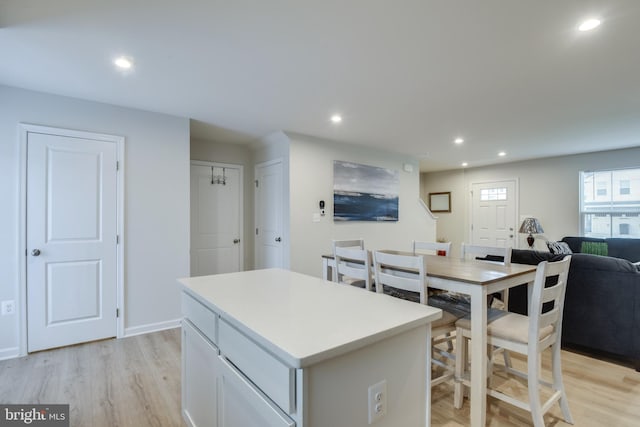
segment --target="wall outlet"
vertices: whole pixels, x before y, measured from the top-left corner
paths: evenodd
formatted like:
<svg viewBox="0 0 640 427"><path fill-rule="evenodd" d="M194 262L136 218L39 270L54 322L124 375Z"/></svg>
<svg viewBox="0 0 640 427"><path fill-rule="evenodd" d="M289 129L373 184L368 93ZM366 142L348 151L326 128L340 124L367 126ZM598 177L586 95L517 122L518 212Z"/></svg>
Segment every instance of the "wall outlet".
<svg viewBox="0 0 640 427"><path fill-rule="evenodd" d="M11 315L15 313L15 301L13 300L6 300L1 302L1 314L4 315Z"/></svg>
<svg viewBox="0 0 640 427"><path fill-rule="evenodd" d="M387 411L387 385L386 380L382 380L382 381L369 387L368 390L368 423L372 424L385 416Z"/></svg>

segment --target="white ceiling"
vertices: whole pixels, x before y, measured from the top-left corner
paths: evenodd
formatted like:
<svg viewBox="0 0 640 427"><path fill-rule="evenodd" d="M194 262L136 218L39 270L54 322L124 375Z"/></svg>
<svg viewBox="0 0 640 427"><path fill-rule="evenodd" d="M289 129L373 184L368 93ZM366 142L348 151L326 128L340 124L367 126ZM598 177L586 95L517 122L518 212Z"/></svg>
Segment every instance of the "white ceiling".
<svg viewBox="0 0 640 427"><path fill-rule="evenodd" d="M227 142L246 142L278 129L413 154L421 158L421 170L457 169L464 160L473 166L541 157L640 146L640 0L528 0L322 0L154 0L0 0L0 84L193 118L192 137ZM134 57L135 69L127 74L115 70L111 61L120 54ZM575 31L579 22L590 16L600 17L603 25L588 34ZM343 124L334 125L328 119L336 111L344 116ZM459 135L467 141L459 147L451 142ZM496 157L499 150L507 151L504 158Z"/></svg>

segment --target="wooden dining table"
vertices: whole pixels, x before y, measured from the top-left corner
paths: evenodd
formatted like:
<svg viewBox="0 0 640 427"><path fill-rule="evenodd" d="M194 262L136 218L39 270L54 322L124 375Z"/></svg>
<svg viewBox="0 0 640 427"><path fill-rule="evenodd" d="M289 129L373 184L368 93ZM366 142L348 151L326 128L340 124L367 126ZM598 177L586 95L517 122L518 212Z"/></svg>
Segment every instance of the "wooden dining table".
<svg viewBox="0 0 640 427"><path fill-rule="evenodd" d="M471 333L470 353L471 351L470 422L472 427L486 426L486 389L487 367L487 296L521 284L528 284L530 295L535 277L537 265L512 264L508 265L471 259L464 260L459 258L431 255L424 255L427 266L428 287L438 289L465 294L470 297ZM323 276L325 280L331 280L334 264L333 255L323 255ZM384 250L381 252L409 255L413 253L393 250Z"/></svg>

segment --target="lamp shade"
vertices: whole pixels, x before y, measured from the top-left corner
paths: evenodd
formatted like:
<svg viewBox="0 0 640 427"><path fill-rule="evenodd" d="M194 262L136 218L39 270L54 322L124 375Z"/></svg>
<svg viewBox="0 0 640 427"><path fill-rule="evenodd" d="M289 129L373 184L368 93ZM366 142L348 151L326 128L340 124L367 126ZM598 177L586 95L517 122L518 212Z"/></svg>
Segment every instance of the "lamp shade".
<svg viewBox="0 0 640 427"><path fill-rule="evenodd" d="M525 218L520 227L519 232L522 233L534 234L545 233L538 219L534 218Z"/></svg>

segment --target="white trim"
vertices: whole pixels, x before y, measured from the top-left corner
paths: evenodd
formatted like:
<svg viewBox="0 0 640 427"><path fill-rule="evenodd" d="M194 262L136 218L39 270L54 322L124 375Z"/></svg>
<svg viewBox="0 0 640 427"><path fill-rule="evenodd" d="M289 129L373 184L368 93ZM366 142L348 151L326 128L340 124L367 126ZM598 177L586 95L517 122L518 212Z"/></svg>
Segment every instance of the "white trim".
<svg viewBox="0 0 640 427"><path fill-rule="evenodd" d="M117 194L116 198L117 210L117 233L119 237L119 241L117 247L117 307L119 315L117 319L117 338L122 338L125 334L125 294L124 290L125 276L125 244L126 240L125 231L125 171L125 141L124 137L117 137L116 145L118 166L117 177Z"/></svg>
<svg viewBox="0 0 640 427"><path fill-rule="evenodd" d="M438 217L434 216L434 215L429 208L422 198L418 198L419 203L423 208L428 216L433 220L437 220Z"/></svg>
<svg viewBox="0 0 640 427"><path fill-rule="evenodd" d="M20 356L19 351L19 347L12 347L8 348L0 349L0 360L4 360L16 358Z"/></svg>
<svg viewBox="0 0 640 427"><path fill-rule="evenodd" d="M239 169L239 201L240 205L239 238L240 239L239 246L240 257L239 262L239 267L240 271L245 271L244 260L245 256L244 249L244 245L245 241L244 236L245 221L244 204L244 166L240 164L225 163L210 161L204 161L192 160L189 165L196 166L209 166L231 168L235 168ZM190 247L191 249L191 242Z"/></svg>
<svg viewBox="0 0 640 427"><path fill-rule="evenodd" d="M124 287L124 243L125 239L124 232L124 199L124 148L125 138L121 136L52 127L23 123L18 123L19 159L19 213L18 217L19 225L18 251L19 259L18 282L19 288L17 306L20 311L18 324L18 356L27 356L27 338L26 263L26 201L27 149L28 133L55 135L115 143L119 165L119 170L117 176L117 193L116 197L117 211L117 232L121 239L117 247L117 273L117 291L116 302L121 314L116 320L116 338L123 338L125 330L125 321L124 316L125 310Z"/></svg>
<svg viewBox="0 0 640 427"><path fill-rule="evenodd" d="M172 320L154 323L139 326L131 327L125 329L125 333L123 337L128 337L150 333L169 329L173 329L181 326L181 322L182 318Z"/></svg>

